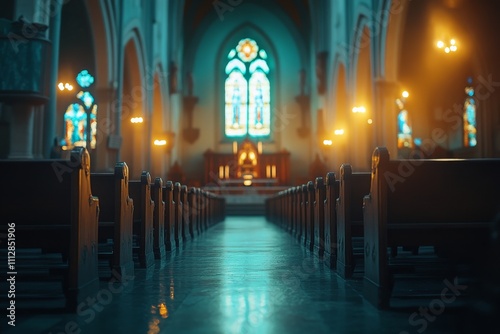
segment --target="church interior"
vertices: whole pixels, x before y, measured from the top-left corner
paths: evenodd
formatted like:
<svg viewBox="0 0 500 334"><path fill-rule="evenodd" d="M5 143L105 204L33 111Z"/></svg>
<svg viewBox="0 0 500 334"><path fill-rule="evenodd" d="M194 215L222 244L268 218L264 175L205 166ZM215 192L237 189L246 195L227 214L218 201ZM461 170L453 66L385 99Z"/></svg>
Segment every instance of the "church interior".
<svg viewBox="0 0 500 334"><path fill-rule="evenodd" d="M301 333L313 330L319 333L443 333L499 332L500 307L500 185L500 117L500 48L495 31L500 31L500 1L488 0L2 0L0 7L0 256L2 260L1 304L5 314L1 323L2 333ZM129 225L117 222L129 216Z"/></svg>

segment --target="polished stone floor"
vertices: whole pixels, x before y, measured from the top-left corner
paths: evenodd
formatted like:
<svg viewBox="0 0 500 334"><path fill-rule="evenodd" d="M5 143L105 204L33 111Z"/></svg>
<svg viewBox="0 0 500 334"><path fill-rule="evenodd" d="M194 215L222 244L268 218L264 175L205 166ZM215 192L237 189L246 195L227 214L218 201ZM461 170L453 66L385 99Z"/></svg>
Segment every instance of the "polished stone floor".
<svg viewBox="0 0 500 334"><path fill-rule="evenodd" d="M421 301L415 305L406 306L385 311L378 310L364 300L361 292L362 280L356 279L347 281L343 280L311 254L289 234L260 217L228 217L225 221L212 227L202 235L186 243L183 248L163 263L157 262L156 267L148 272L140 269L121 286L103 282L97 303L92 308L84 307L79 314L67 314L40 307L18 310L16 327L5 330L6 320L2 319L2 333L229 333L459 333L461 308L455 305L448 305L437 314L424 316L416 314L419 307L428 307L432 299Z"/></svg>

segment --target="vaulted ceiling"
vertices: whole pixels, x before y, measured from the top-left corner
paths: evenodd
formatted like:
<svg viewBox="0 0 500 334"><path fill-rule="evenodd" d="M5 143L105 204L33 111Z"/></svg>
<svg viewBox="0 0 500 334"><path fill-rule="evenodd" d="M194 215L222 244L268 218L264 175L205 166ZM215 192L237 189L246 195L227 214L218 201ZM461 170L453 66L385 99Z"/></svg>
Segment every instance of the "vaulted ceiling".
<svg viewBox="0 0 500 334"><path fill-rule="evenodd" d="M190 40L204 24L212 21L221 19L215 7L218 3L223 6L226 5L234 10L226 11L226 15L245 15L245 11L242 10L238 11L238 6L247 3L258 5L274 13L287 24L291 23L302 37L302 38L307 39L310 29L310 9L308 0L214 0L185 0L184 13L184 34L186 39ZM258 18L247 17L249 21L254 21L258 24Z"/></svg>

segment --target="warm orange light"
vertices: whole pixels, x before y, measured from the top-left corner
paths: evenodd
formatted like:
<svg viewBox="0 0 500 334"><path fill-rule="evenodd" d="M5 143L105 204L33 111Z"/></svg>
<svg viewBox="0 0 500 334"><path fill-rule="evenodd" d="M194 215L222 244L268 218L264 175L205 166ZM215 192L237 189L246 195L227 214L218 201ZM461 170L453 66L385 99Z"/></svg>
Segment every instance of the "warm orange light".
<svg viewBox="0 0 500 334"><path fill-rule="evenodd" d="M344 133L344 129L336 129L335 131L334 129L334 134L338 136L343 135Z"/></svg>
<svg viewBox="0 0 500 334"><path fill-rule="evenodd" d="M167 144L167 140L163 139L158 139L154 140L154 145L157 146L166 146Z"/></svg>
<svg viewBox="0 0 500 334"><path fill-rule="evenodd" d="M326 139L323 141L323 145L328 146L332 146L333 142L332 140Z"/></svg>
<svg viewBox="0 0 500 334"><path fill-rule="evenodd" d="M367 123L371 125L373 122L373 120L372 119L369 119L368 118Z"/></svg>
<svg viewBox="0 0 500 334"><path fill-rule="evenodd" d="M252 180L244 180L243 184L245 185L243 186L251 186L252 184Z"/></svg>
<svg viewBox="0 0 500 334"><path fill-rule="evenodd" d="M60 91L69 90L67 91L72 91L74 87L70 84L68 83L64 83L60 82L57 86L58 87Z"/></svg>
<svg viewBox="0 0 500 334"><path fill-rule="evenodd" d="M168 318L169 312L168 314L168 310L165 304L163 303L162 302L159 306L159 313L161 317L165 319Z"/></svg>
<svg viewBox="0 0 500 334"><path fill-rule="evenodd" d="M143 123L143 121L144 121L142 117L132 117L130 121L135 124Z"/></svg>
<svg viewBox="0 0 500 334"><path fill-rule="evenodd" d="M364 113L366 112L366 108L362 106L357 106L359 107L353 107L352 110L353 113Z"/></svg>
<svg viewBox="0 0 500 334"><path fill-rule="evenodd" d="M452 52L456 52L458 49L457 43L456 39L450 39L447 43L440 40L436 43L437 48L441 49L447 54L451 53Z"/></svg>
<svg viewBox="0 0 500 334"><path fill-rule="evenodd" d="M404 98L408 98L409 96L409 95L408 91L403 91L402 94L403 99Z"/></svg>

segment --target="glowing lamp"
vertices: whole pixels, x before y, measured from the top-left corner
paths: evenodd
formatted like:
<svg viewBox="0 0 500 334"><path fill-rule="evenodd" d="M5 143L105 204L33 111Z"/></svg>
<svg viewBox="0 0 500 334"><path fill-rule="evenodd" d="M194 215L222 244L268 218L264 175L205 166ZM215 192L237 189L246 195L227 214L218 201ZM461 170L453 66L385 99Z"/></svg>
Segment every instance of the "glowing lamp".
<svg viewBox="0 0 500 334"><path fill-rule="evenodd" d="M362 106L358 106L360 107L353 107L352 112L355 113L364 113L366 112L366 108Z"/></svg>
<svg viewBox="0 0 500 334"><path fill-rule="evenodd" d="M141 117L132 117L130 121L135 124L143 123L143 118Z"/></svg>
<svg viewBox="0 0 500 334"><path fill-rule="evenodd" d="M166 146L167 144L167 140L163 139L158 139L154 140L154 145L157 146Z"/></svg>

